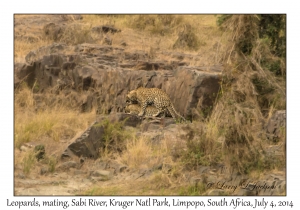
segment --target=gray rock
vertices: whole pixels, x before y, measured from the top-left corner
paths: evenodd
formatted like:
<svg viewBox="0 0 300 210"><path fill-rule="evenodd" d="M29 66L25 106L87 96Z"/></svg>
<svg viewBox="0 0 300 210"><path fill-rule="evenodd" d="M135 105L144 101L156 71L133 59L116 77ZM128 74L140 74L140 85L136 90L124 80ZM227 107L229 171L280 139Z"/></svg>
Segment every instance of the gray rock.
<svg viewBox="0 0 300 210"><path fill-rule="evenodd" d="M229 193L224 190L218 189L213 189L211 190L207 193L207 195L211 196L224 195Z"/></svg>
<svg viewBox="0 0 300 210"><path fill-rule="evenodd" d="M104 170L96 170L92 172L91 175L92 176L97 177L101 177L99 176L103 177L102 176L106 177L110 177L112 175L110 171Z"/></svg>
<svg viewBox="0 0 300 210"><path fill-rule="evenodd" d="M144 120L141 124L141 130L144 131L156 131L164 128L170 125L175 124L176 124L176 122L173 118L165 117L157 120Z"/></svg>
<svg viewBox="0 0 300 210"><path fill-rule="evenodd" d="M284 134L283 132L287 132L285 131L286 125L286 111L284 110L278 110L273 114L267 123L265 127L267 134L268 139L272 140L273 141L277 141L281 138L282 138Z"/></svg>
<svg viewBox="0 0 300 210"><path fill-rule="evenodd" d="M103 170L94 170L96 171L91 171L90 178L93 182L102 181L106 181L112 178L112 173L111 171Z"/></svg>
<svg viewBox="0 0 300 210"><path fill-rule="evenodd" d="M21 151L25 152L31 149L31 148L24 146L23 144L20 148Z"/></svg>
<svg viewBox="0 0 300 210"><path fill-rule="evenodd" d="M128 126L135 127L139 126L142 122L142 119L137 116L128 114L126 113L113 113L108 116L108 120L113 123L118 122L124 122L124 126ZM100 122L101 120L101 118L96 119Z"/></svg>
<svg viewBox="0 0 300 210"><path fill-rule="evenodd" d="M201 177L190 177L189 181L191 185L197 185L200 181L201 183Z"/></svg>
<svg viewBox="0 0 300 210"><path fill-rule="evenodd" d="M239 188L234 194L234 195L245 196L256 196L260 193L256 190L251 190Z"/></svg>
<svg viewBox="0 0 300 210"><path fill-rule="evenodd" d="M26 177L24 173L23 172L19 172L17 176L17 177L21 179L25 179Z"/></svg>
<svg viewBox="0 0 300 210"><path fill-rule="evenodd" d="M62 163L57 166L56 169L59 170L67 170L71 168L75 168L79 165L74 161L69 161Z"/></svg>
<svg viewBox="0 0 300 210"><path fill-rule="evenodd" d="M127 168L127 166L123 164L117 162L113 160L106 161L100 160L95 163L95 167L98 169L103 170L107 170L111 171L115 174L124 172Z"/></svg>
<svg viewBox="0 0 300 210"><path fill-rule="evenodd" d="M46 175L44 174L48 173L49 169L48 171L48 168L44 167L42 167L40 171L41 176L42 175Z"/></svg>
<svg viewBox="0 0 300 210"><path fill-rule="evenodd" d="M90 158L97 159L99 156L99 152L100 148L104 146L103 136L104 134L104 127L97 123L107 119L112 123L119 122L124 122L124 126L131 126L135 127L139 125L142 121L141 119L136 116L123 113L115 113L105 117L98 117L97 121L95 122L78 137L74 139L72 143L65 149L61 156L62 159L68 159L75 155L82 158ZM81 160L81 163L85 162Z"/></svg>
<svg viewBox="0 0 300 210"><path fill-rule="evenodd" d="M109 161L97 160L96 160L94 164L94 165L96 169L105 170L107 168L108 162Z"/></svg>
<svg viewBox="0 0 300 210"><path fill-rule="evenodd" d="M74 154L79 157L84 157L96 159L99 155L99 150L102 145L103 147L102 135L103 137L104 132L104 128L101 126L97 126L98 122L94 122L80 137L76 138L74 142L70 144L66 150L64 152L61 157L63 158L70 157Z"/></svg>

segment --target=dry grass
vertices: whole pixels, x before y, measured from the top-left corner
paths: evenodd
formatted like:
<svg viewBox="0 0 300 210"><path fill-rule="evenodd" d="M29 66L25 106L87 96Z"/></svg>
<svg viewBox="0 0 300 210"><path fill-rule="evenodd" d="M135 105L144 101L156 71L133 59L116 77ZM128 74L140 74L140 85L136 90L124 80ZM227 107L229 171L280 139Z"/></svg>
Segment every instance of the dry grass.
<svg viewBox="0 0 300 210"><path fill-rule="evenodd" d="M91 25L89 24L79 24L75 22L76 23L68 24L64 30L64 31L61 36L60 41L69 45L75 45L85 43L93 43L93 40L91 34Z"/></svg>
<svg viewBox="0 0 300 210"><path fill-rule="evenodd" d="M171 146L168 142L170 141L165 139L159 144L155 144L150 140L144 137L137 138L139 139L134 138L128 139L126 144L126 148L122 155L120 157L120 162L122 162L127 165L131 168L137 169L146 168L154 168L160 164L164 164L166 163L171 164L175 164L171 161L170 161L169 157L171 157Z"/></svg>
<svg viewBox="0 0 300 210"><path fill-rule="evenodd" d="M93 112L80 114L73 110L66 107L61 106L57 105L58 106L45 107L41 110L37 111L36 108L36 101L34 100L32 90L24 86L23 89L15 92L15 105L14 109L15 119L15 147L18 148L24 143L29 142L40 141L45 137L52 139L54 141L58 141L61 139L66 139L72 138L75 134L89 126L95 117Z"/></svg>
<svg viewBox="0 0 300 210"><path fill-rule="evenodd" d="M126 51L142 50L152 55L161 57L160 52L167 51L172 51L175 45L176 51L186 53L185 52L203 55L203 59L191 61L191 65L211 65L220 63L222 59L221 55L227 50L227 33L222 34L216 24L216 15L82 15L84 19L80 20L69 21L65 29L60 36L60 40L55 40L72 45L85 42L92 43L104 44L104 38L109 37L112 41L112 45L120 47L120 44L125 42L127 44ZM43 35L43 25L31 27L24 32L24 30L15 32L15 36L18 35L26 37L33 37L36 41L32 42L21 39L15 39L15 62L24 62L24 57L32 50L36 50L37 48L51 44L53 40L46 39ZM121 29L122 33L96 35L91 32L91 28L99 25L109 25ZM24 16L16 15L15 19L27 18L30 16ZM154 22L154 24L145 24L150 21ZM137 24L139 19L141 25Z"/></svg>
<svg viewBox="0 0 300 210"><path fill-rule="evenodd" d="M148 139L142 138L138 139L127 140L126 149L125 151L120 158L122 163L126 164L127 165L131 168L148 168L154 165L153 162L153 149L151 143Z"/></svg>
<svg viewBox="0 0 300 210"><path fill-rule="evenodd" d="M194 184L192 185L185 180L183 176L179 177L175 177L163 171L155 171L150 177L144 178L143 176L138 179L132 179L124 181L117 181L108 185L100 184L93 187L85 191L78 193L78 195L91 195L95 196L104 195L108 196L110 195L141 196L145 195L150 196L171 196L185 195L189 196L194 195L204 195L207 191L205 185L201 184L196 185Z"/></svg>
<svg viewBox="0 0 300 210"><path fill-rule="evenodd" d="M151 185L148 179L147 181L135 180L133 181L131 180L128 181L119 183L109 186L95 186L87 191L83 191L77 195L90 195L94 196L105 195L117 195L134 196L149 195L147 196L160 195L160 196L167 195L179 195L178 191L182 190L182 186L178 186L174 188L166 187L157 188ZM157 181L159 181L155 177L151 179ZM161 180L165 185L166 185L165 180Z"/></svg>
<svg viewBox="0 0 300 210"><path fill-rule="evenodd" d="M32 50L34 50L47 45L51 43L41 37L41 30L40 26L29 25L26 28L22 26L17 26L21 29L17 29L15 27L14 34L14 61L17 62L25 62L25 56ZM40 15L14 15L15 24L18 24L23 21L28 19L32 19L34 17L40 17Z"/></svg>
<svg viewBox="0 0 300 210"><path fill-rule="evenodd" d="M42 109L37 110L38 103L34 98L33 90L28 88L24 83L19 89L15 91L14 119L14 131L15 161L15 165L20 165L25 175L29 175L33 169L37 167L37 162L33 148L26 152L18 152L21 146L28 142L33 145L41 144L45 146L46 152L46 156L42 161L47 167L49 172L54 172L56 165L58 156L59 156L64 148L58 148L58 143L61 143L73 138L77 134L81 132L89 126L95 119L95 112L81 113L59 103L49 105L45 104ZM67 146L66 143L63 143L64 147ZM50 93L44 93L45 96Z"/></svg>
<svg viewBox="0 0 300 210"><path fill-rule="evenodd" d="M83 22L89 24L93 27L99 25L110 25L122 30L121 33L110 34L106 35L112 39L112 46L120 46L120 43L124 42L128 45L125 50L133 51L138 50L142 50L148 52L153 55L158 55L159 57L154 56L154 58L160 59L164 56L159 53L165 51L173 51L175 43L180 43L176 50L177 52L197 54L203 55L203 59L191 61L191 65L213 65L221 62L222 56L227 49L228 39L228 32L222 33L218 28L216 24L216 15L83 15Z"/></svg>
<svg viewBox="0 0 300 210"><path fill-rule="evenodd" d="M14 44L14 61L15 63L20 62L25 62L25 58L27 54L31 51L39 48L45 46L49 45L52 42L43 40L39 40L36 42L32 42L24 40L21 40L15 39Z"/></svg>
<svg viewBox="0 0 300 210"><path fill-rule="evenodd" d="M186 183L183 171L183 165L178 161L173 160L172 148L174 145L170 144L170 140L166 139L163 139L160 144L155 144L145 137L137 138L130 138L126 140L126 148L116 159L117 161L127 165L131 171L151 169L153 172L150 177L145 178L146 175L136 179L130 179L125 181L117 181L112 184L105 185L103 184L97 185L86 191L81 192L80 194L87 195L175 195L184 194L182 190L188 187L188 183Z"/></svg>
<svg viewBox="0 0 300 210"><path fill-rule="evenodd" d="M35 141L39 140L43 137L50 137L53 141L58 141L63 138L72 138L78 132L88 126L88 125L92 120L91 114L81 114L80 119L77 112L64 109L51 109L53 110L48 110L37 113L31 113L28 111L22 114L17 110L15 110L15 146L19 148L21 144L31 141Z"/></svg>
<svg viewBox="0 0 300 210"><path fill-rule="evenodd" d="M220 162L224 162L231 172L235 171L241 174L248 174L253 171L260 171L271 170L284 167L284 163L279 156L271 155L265 152L265 148L268 148L270 142L266 140L265 133L263 129L263 125L274 110L285 109L285 84L283 79L275 77L269 70L262 68L261 63L262 57L266 57L270 59L276 59L266 48L264 44L257 40L258 37L256 21L257 17L254 15L238 15L228 18L223 26L225 31L232 31L231 36L231 46L227 44L228 50L221 57L225 67L219 93L215 104L212 111L203 123L195 124L197 128L189 128L192 136L197 136L188 140L188 149L185 153L181 154L182 159L186 166L196 168L200 165L209 165ZM277 144L285 143L285 138L283 134Z"/></svg>
<svg viewBox="0 0 300 210"><path fill-rule="evenodd" d="M22 158L22 164L23 172L27 175L28 175L34 166L37 160L36 161L35 155L33 151L29 151L29 153L28 151L26 155L25 153L23 160Z"/></svg>
<svg viewBox="0 0 300 210"><path fill-rule="evenodd" d="M255 15L233 15L224 22L225 30L232 30L232 34L231 38L232 42L232 50L227 52L224 57L227 64L223 73L223 78L220 91L217 102L214 107L209 120L208 135L216 139L223 137L223 155L228 167L243 174L255 170L273 169L277 164L273 165L264 154L264 148L269 144L265 141L264 134L263 125L269 112L276 108L284 108L285 100L285 95L284 86L267 70L261 67L260 62L262 55L258 49L262 47L258 41L258 29ZM279 141L286 142L283 138ZM278 162L279 165L283 164Z"/></svg>

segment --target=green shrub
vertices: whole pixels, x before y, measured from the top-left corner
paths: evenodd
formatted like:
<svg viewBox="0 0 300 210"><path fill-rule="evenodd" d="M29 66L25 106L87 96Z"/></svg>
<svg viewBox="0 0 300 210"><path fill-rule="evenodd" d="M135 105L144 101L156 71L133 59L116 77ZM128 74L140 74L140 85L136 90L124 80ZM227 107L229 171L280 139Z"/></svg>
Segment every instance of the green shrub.
<svg viewBox="0 0 300 210"><path fill-rule="evenodd" d="M101 122L93 126L103 126L104 128L104 134L103 139L99 140L104 142L104 147L102 152L101 153L103 157L106 157L113 152L121 152L125 149L126 145L125 144L125 140L130 137L131 137L131 134L123 129L125 123L127 119L123 121L119 122L112 122L107 119L106 119Z"/></svg>
<svg viewBox="0 0 300 210"><path fill-rule="evenodd" d="M22 162L23 170L23 171L25 174L29 174L32 169L34 166L36 162L36 160L35 153L33 151L29 151L25 156Z"/></svg>

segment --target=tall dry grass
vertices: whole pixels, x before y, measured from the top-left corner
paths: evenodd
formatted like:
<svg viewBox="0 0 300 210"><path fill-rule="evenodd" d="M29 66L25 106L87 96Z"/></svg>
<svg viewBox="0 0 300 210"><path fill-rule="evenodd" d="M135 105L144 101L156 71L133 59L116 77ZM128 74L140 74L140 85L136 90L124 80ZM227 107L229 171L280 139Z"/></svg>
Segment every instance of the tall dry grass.
<svg viewBox="0 0 300 210"><path fill-rule="evenodd" d="M160 164L168 163L169 164L175 164L168 158L172 157L171 148L175 145L170 145L170 141L167 139L162 140L159 144L155 144L149 139L145 137L141 137L139 138L131 138L126 141L126 148L120 157L120 162L124 163L130 167L135 169L146 168L152 168Z"/></svg>
<svg viewBox="0 0 300 210"><path fill-rule="evenodd" d="M34 142L36 141L43 142L43 138L47 139L49 138L55 142L59 141L61 139L71 139L77 133L83 130L89 126L91 122L95 119L95 112L84 113L80 113L60 104L48 106L44 105L43 109L37 110L38 102L34 98L33 94L33 90L29 88L24 84L20 90L15 91L15 99L14 110L15 124L14 126L15 130L14 134L15 140L15 147L18 148L23 144L27 142Z"/></svg>
<svg viewBox="0 0 300 210"><path fill-rule="evenodd" d="M255 170L274 169L274 166L270 166L264 155L264 148L268 143L265 138L264 134L263 126L270 111L274 109L281 109L285 108L285 98L284 81L275 77L270 71L262 67L260 59L263 52L259 51L262 47L258 37L257 15L233 15L229 18L227 18L223 26L227 30L233 31L231 36L232 44L231 50L224 54L225 69L223 73L221 88L219 95L208 122L209 128L206 135L217 139L223 136L223 156L229 168L243 174ZM285 138L280 140L285 143ZM277 167L281 167L282 162Z"/></svg>
<svg viewBox="0 0 300 210"><path fill-rule="evenodd" d="M230 43L226 45L227 49L220 57L224 67L220 89L214 107L203 122L193 123L194 127L187 127L190 133L190 137L187 142L188 150L179 155L186 166L194 169L202 165L212 165L218 163L225 163L227 168L232 172L237 172L241 174L248 174L254 171L274 170L273 169L284 167L284 161L280 161L281 157L266 153L265 150L272 143L267 140L265 131L263 127L274 110L285 109L286 100L285 97L285 78L277 77L262 65L263 58L275 59L279 59L272 55L268 47L258 36L258 20L256 15L232 15L227 18L222 26L222 30L230 35ZM283 134L277 144L285 144L285 138Z"/></svg>
<svg viewBox="0 0 300 210"><path fill-rule="evenodd" d="M98 184L87 190L78 194L87 195L175 195L184 194L182 190L190 185L185 182L186 178L183 172L184 168L180 161L175 161L173 157L172 149L174 145L172 143L169 139L162 139L159 144L154 144L151 140L144 137L140 137L138 138L130 138L126 139L126 146L123 152L116 157L116 161L120 162L127 165L132 172L136 171L151 170L153 173L146 180L144 174L139 178L126 180L126 182L122 181L117 181L112 185L108 185ZM131 188L134 184L135 188ZM190 194L187 191L186 194Z"/></svg>
<svg viewBox="0 0 300 210"><path fill-rule="evenodd" d="M14 41L14 62L16 63L20 62L24 64L26 55L31 51L47 45L51 44L51 41L44 40L40 39L36 42L32 42L24 40L20 40L16 39Z"/></svg>

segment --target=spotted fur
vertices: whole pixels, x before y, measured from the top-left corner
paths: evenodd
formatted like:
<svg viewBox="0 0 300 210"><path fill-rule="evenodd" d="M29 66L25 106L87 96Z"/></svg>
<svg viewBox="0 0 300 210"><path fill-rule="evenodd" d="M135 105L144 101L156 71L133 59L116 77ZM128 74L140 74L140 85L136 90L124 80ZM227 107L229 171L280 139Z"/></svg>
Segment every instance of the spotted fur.
<svg viewBox="0 0 300 210"><path fill-rule="evenodd" d="M131 114L133 115L137 115L139 114L141 110L141 106L138 104L127 104L125 108L125 113ZM153 117L153 115L157 113L157 109L153 106L147 106L145 110L145 112L144 116L149 117ZM166 115L165 110L163 113L159 113L162 114Z"/></svg>
<svg viewBox="0 0 300 210"><path fill-rule="evenodd" d="M163 90L156 88L145 88L141 87L139 88L131 91L127 94L126 98L126 102L130 104L138 102L138 103L141 107L141 109L138 115L139 116L143 116L145 113L146 108L150 105L154 106L157 110L158 111L151 116L156 117L165 110L167 109L175 120L177 115L180 118L185 121L185 118L183 117L178 113L176 111L169 97Z"/></svg>

